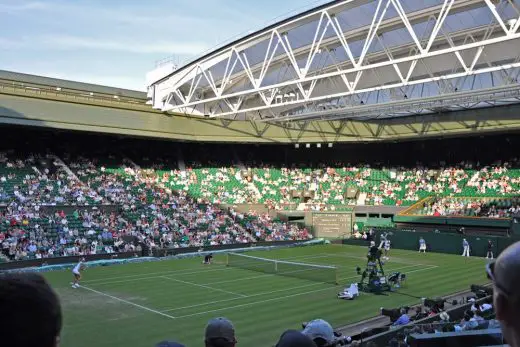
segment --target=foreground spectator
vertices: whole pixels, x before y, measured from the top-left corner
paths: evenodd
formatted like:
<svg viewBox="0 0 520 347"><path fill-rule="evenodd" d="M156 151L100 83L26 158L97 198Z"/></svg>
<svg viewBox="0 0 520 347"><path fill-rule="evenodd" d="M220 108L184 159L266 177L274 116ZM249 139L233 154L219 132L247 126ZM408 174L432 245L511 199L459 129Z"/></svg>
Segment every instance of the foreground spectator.
<svg viewBox="0 0 520 347"><path fill-rule="evenodd" d="M518 312L520 312L520 292L518 288L520 288L520 242L516 242L501 253L496 262L488 264L487 269L488 277L492 280L494 289L494 305L497 319L501 322L503 333L507 343L513 347L520 347L520 319L518 319Z"/></svg>
<svg viewBox="0 0 520 347"><path fill-rule="evenodd" d="M234 347L237 343L235 335L235 330L233 325L230 321L225 318L220 317L210 320L207 325L205 331L205 347Z"/></svg>
<svg viewBox="0 0 520 347"><path fill-rule="evenodd" d="M334 346L336 339L333 328L329 323L322 319L316 319L306 324L306 325L302 333L307 336L313 340L317 347L323 347Z"/></svg>
<svg viewBox="0 0 520 347"><path fill-rule="evenodd" d="M294 330L288 330L282 334L278 342L275 347L316 347L316 345L312 339L305 335L301 332Z"/></svg>
<svg viewBox="0 0 520 347"><path fill-rule="evenodd" d="M58 297L42 276L38 274L1 274L0 279L0 316L1 326L4 333L1 339L1 346L18 347L58 347L62 325L61 307Z"/></svg>
<svg viewBox="0 0 520 347"><path fill-rule="evenodd" d="M159 343L154 347L185 347L185 346L176 342L172 341L163 341Z"/></svg>

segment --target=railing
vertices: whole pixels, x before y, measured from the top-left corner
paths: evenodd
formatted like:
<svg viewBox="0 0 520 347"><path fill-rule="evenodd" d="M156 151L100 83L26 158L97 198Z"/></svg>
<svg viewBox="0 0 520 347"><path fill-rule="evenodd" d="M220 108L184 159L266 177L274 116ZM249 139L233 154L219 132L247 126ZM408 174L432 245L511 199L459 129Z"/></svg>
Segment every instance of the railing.
<svg viewBox="0 0 520 347"><path fill-rule="evenodd" d="M76 263L80 257L85 258L87 262L95 262L106 261L114 263L133 258L145 258L152 261L154 258L171 257L180 257L184 255L189 256L189 255L198 256L208 252L224 252L230 250L236 251L242 249L249 249L260 248L302 246L309 245L322 244L323 240L292 241L284 241L262 242L242 244L235 244L214 246L202 247L194 247L155 249L153 252L153 257L149 257L148 253L149 249L145 249L141 252L135 252L106 253L93 255L77 256L63 256L41 259L36 259L16 261L0 263L0 271L28 268L34 268L51 267L54 265L63 265Z"/></svg>
<svg viewBox="0 0 520 347"><path fill-rule="evenodd" d="M365 342L373 341L378 346L384 346L388 344L389 340L396 336L398 333L402 333L405 329L409 329L416 325L421 325L430 324L436 321L440 321L440 314L428 317L415 321L413 321L406 325L396 327L388 331L371 336L366 339L362 339ZM472 303L468 303L446 310L449 315L452 322L462 319L465 311L471 308ZM490 300L491 296L477 300L476 303L479 304L483 303L487 300Z"/></svg>
<svg viewBox="0 0 520 347"><path fill-rule="evenodd" d="M35 94L44 97L65 97L92 102L98 101L119 106L127 105L125 106L145 106L148 108L144 99L137 99L120 96L116 94L112 95L100 93L97 93L86 91L63 89L59 87L23 83L5 80L0 80L0 91L5 91L6 93L15 92L21 92L34 95Z"/></svg>

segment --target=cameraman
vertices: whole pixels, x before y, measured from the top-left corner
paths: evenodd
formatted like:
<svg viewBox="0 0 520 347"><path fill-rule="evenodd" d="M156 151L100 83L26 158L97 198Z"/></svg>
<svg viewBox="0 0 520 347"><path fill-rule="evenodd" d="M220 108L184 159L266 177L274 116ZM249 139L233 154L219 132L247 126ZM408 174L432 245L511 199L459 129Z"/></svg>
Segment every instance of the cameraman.
<svg viewBox="0 0 520 347"><path fill-rule="evenodd" d="M374 241L371 241L369 248L368 257L369 261L374 261L378 259L380 255L380 250L376 245Z"/></svg>
<svg viewBox="0 0 520 347"><path fill-rule="evenodd" d="M316 319L306 324L302 332L305 335L309 337L313 340L317 347L333 347L337 346L336 336L332 327L329 323L324 320L320 319Z"/></svg>

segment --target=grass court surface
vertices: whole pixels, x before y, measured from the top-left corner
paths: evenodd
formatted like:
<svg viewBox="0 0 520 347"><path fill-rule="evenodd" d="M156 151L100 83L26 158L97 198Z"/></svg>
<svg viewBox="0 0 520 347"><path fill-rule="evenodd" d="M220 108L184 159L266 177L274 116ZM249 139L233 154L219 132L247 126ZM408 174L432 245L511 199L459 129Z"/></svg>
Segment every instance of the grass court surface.
<svg viewBox="0 0 520 347"><path fill-rule="evenodd" d="M470 284L482 284L487 282L484 269L486 260L481 258L466 258L452 255L393 250L385 267L385 272L399 271L408 275L407 282L398 292L383 296L364 294L352 302L336 299L337 292L348 283L357 282L360 278L355 271L356 266L365 267L367 247L340 245L318 246L249 252L245 254L261 257L339 267L340 286L301 279L268 274L225 266L225 255L216 255L212 265L201 265L202 258L196 258L103 267L87 268L83 275L82 289L71 289L71 270L52 272L45 274L61 298L64 314L64 325L61 347L111 347L115 346L150 347L165 339L175 340L190 347L203 346L203 333L206 322L213 317L223 316L233 321L236 327L239 346L272 346L283 331L290 328L300 328L302 322L321 317L337 327L378 315L380 306L389 308L419 303L418 297L440 296L468 289Z"/></svg>

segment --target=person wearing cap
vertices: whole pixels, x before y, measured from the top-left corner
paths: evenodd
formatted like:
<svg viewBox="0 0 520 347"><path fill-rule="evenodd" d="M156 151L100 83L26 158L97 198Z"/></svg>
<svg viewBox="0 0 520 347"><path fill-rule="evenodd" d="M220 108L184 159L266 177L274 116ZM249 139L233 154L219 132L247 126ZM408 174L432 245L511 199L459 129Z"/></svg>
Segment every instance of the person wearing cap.
<svg viewBox="0 0 520 347"><path fill-rule="evenodd" d="M307 336L313 340L317 347L328 347L335 346L336 340L332 326L329 323L322 319L317 319L308 323L303 330L302 333Z"/></svg>
<svg viewBox="0 0 520 347"><path fill-rule="evenodd" d="M232 323L228 319L221 317L215 318L209 321L206 327L205 332L205 347L234 347L237 342L235 335L235 329Z"/></svg>
<svg viewBox="0 0 520 347"><path fill-rule="evenodd" d="M516 242L503 251L498 257L496 262L487 264L486 269L487 275L493 284L493 307L495 308L496 318L501 324L504 337L508 345L512 347L520 347L520 319L518 319L518 312L520 312L520 291L517 289L520 288L520 242Z"/></svg>
<svg viewBox="0 0 520 347"><path fill-rule="evenodd" d="M286 330L281 336L278 342L275 347L317 347L313 340L309 337L299 331L293 330Z"/></svg>

